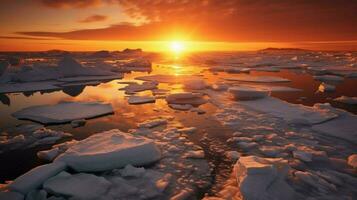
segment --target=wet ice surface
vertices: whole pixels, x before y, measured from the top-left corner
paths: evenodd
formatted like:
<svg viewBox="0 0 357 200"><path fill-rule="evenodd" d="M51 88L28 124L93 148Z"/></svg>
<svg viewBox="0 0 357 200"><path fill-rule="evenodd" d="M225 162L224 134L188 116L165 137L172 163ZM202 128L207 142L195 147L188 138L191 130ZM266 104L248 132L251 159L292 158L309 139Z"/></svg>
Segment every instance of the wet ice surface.
<svg viewBox="0 0 357 200"><path fill-rule="evenodd" d="M52 78L40 84L37 79L47 79L40 76L31 77L37 82L17 83L0 83L1 117L0 156L1 164L0 177L2 182L13 180L37 166L54 162L57 166L32 171L11 184L2 186L4 192L8 188L16 193L1 193L0 200L4 194L21 198L24 194L33 198L56 196L84 199L149 199L167 199L171 197L175 199L213 198L230 199L252 198L261 199L305 199L309 197L324 199L352 199L356 197L356 180L357 109L355 104L357 80L353 78L357 71L355 53L337 52L281 52L277 53L214 53L192 55L179 60L156 58L150 68L145 59L123 60L116 55L109 58L95 58L80 54L73 57L83 65L66 60L77 68L75 76L65 69L50 72ZM112 105L115 114L84 120L85 113L78 111L81 117L67 120L71 124L55 125L44 128L40 126L15 126L35 123L12 118L13 113L32 106L55 105L61 102L99 102ZM44 63L38 63L31 66L43 74L45 70L41 66L55 65L57 58L50 58ZM154 144L146 141L153 141L155 145L145 147L159 149L160 155L141 150L141 144ZM27 66L18 79L25 80L24 73L34 74ZM91 76L93 72L101 72L102 76ZM130 159L130 151L135 152L135 158ZM66 156L68 168L63 168L61 163L66 162ZM19 67L11 71L16 76ZM134 162L138 157L143 163ZM87 162L94 163L88 169ZM94 133L98 139L91 139ZM149 161L141 160L140 156L144 157Z"/></svg>

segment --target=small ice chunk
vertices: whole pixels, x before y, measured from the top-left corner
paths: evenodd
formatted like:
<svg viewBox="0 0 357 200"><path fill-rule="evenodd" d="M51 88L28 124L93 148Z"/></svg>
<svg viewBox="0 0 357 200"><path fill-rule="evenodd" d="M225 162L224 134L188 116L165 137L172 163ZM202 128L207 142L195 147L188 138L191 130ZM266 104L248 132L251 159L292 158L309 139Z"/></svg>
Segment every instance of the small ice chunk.
<svg viewBox="0 0 357 200"><path fill-rule="evenodd" d="M157 89L157 85L159 85L155 82L145 82L141 84L135 83L136 82L132 83L131 83L127 86L121 89L126 91L126 93L134 93L143 91L148 90L152 90Z"/></svg>
<svg viewBox="0 0 357 200"><path fill-rule="evenodd" d="M119 170L120 175L124 177L139 177L143 176L145 172L145 168L141 167L138 167L138 168L131 165L126 165L125 168Z"/></svg>
<svg viewBox="0 0 357 200"><path fill-rule="evenodd" d="M63 172L51 178L44 182L43 187L45 190L52 194L59 195L68 196L74 199L98 199L105 194L111 185L112 184L103 177L99 177L92 174L81 173L73 175L69 174L70 173Z"/></svg>
<svg viewBox="0 0 357 200"><path fill-rule="evenodd" d="M185 111L190 110L194 107L192 105L188 104L169 104L169 107L173 109L178 110Z"/></svg>
<svg viewBox="0 0 357 200"><path fill-rule="evenodd" d="M151 103L155 103L155 101L156 101L154 97L148 96L130 96L128 100L128 103L131 104L140 104Z"/></svg>
<svg viewBox="0 0 357 200"><path fill-rule="evenodd" d="M61 152L59 148L53 148L53 149L41 151L37 152L37 157L43 160L51 161L55 159Z"/></svg>
<svg viewBox="0 0 357 200"><path fill-rule="evenodd" d="M240 153L236 151L227 151L225 154L228 159L232 161L235 161L239 159L240 155Z"/></svg>
<svg viewBox="0 0 357 200"><path fill-rule="evenodd" d="M325 83L321 83L318 88L318 91L321 92L331 92L335 91L336 87L333 85L332 85Z"/></svg>
<svg viewBox="0 0 357 200"><path fill-rule="evenodd" d="M56 158L55 162L61 161L65 163L76 171L88 171L92 172L109 170L124 167L129 164L136 166L137 165L144 165L152 163L160 159L161 157L161 152L157 147L153 140L143 137L136 136L115 129L95 134L71 146L67 151Z"/></svg>
<svg viewBox="0 0 357 200"><path fill-rule="evenodd" d="M33 190L41 186L44 181L53 176L64 170L66 168L66 164L62 162L58 162L49 164L39 166L33 169L17 178L11 183L7 187L12 191L16 191L21 193L25 195L26 194L32 190Z"/></svg>
<svg viewBox="0 0 357 200"><path fill-rule="evenodd" d="M185 155L186 158L201 159L202 159L206 156L205 155L203 150L195 150L197 151L190 150L192 151L188 151Z"/></svg>
<svg viewBox="0 0 357 200"><path fill-rule="evenodd" d="M113 109L110 104L106 104L95 102L61 102L55 105L45 105L28 107L16 112L11 115L19 119L26 119L42 123L43 124L57 124L70 122L74 120L84 119L88 119L109 114L113 113Z"/></svg>
<svg viewBox="0 0 357 200"><path fill-rule="evenodd" d="M349 156L348 159L348 163L347 161L348 165L349 165L354 168L356 169L357 167L357 154L353 154Z"/></svg>
<svg viewBox="0 0 357 200"><path fill-rule="evenodd" d="M342 97L335 98L334 101L335 101L347 104L356 105L357 103L357 97L352 97L344 96L340 96Z"/></svg>
<svg viewBox="0 0 357 200"><path fill-rule="evenodd" d="M79 120L74 120L71 122L71 126L74 128L81 127L85 125L86 124L86 120L84 119L77 119Z"/></svg>
<svg viewBox="0 0 357 200"><path fill-rule="evenodd" d="M295 159L296 158L302 161L307 162L311 162L312 160L312 154L309 152L304 151L300 150L295 150L297 151L293 151L293 155Z"/></svg>
<svg viewBox="0 0 357 200"><path fill-rule="evenodd" d="M251 100L263 98L269 95L269 93L268 91L255 88L246 86L239 86L234 87L230 87L228 91L233 95L236 100Z"/></svg>
<svg viewBox="0 0 357 200"><path fill-rule="evenodd" d="M159 126L168 124L167 123L167 119L155 119L151 120L148 120L138 124L138 127L141 128L153 128Z"/></svg>
<svg viewBox="0 0 357 200"><path fill-rule="evenodd" d="M236 178L239 188L241 194L244 199L296 199L297 195L294 190L285 180L287 177L287 170L288 166L286 162L281 159L265 159L260 157L252 156L243 156L245 157L240 157L234 167L234 174Z"/></svg>

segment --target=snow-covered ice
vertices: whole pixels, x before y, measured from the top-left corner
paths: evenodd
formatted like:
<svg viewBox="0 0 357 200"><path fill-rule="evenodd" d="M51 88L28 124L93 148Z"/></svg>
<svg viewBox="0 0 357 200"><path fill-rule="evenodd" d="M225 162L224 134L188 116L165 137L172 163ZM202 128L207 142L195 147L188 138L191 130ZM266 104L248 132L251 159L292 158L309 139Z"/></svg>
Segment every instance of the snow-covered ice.
<svg viewBox="0 0 357 200"><path fill-rule="evenodd" d="M137 165L145 165L153 163L161 158L161 154L154 141L143 137L136 137L127 133L122 132L116 129L95 134L81 141L70 147L67 151L56 158L54 162L65 162L70 167L77 171L103 171L123 167L128 164Z"/></svg>
<svg viewBox="0 0 357 200"><path fill-rule="evenodd" d="M57 163L53 163L40 166L33 169L21 176L17 178L12 182L8 185L9 190L12 191L16 191L21 193L25 195L26 194L32 190L33 190L41 186L45 180L46 181L49 178L57 174L62 171L66 168L66 164L62 162L55 162Z"/></svg>
<svg viewBox="0 0 357 200"><path fill-rule="evenodd" d="M154 97L150 96L129 96L128 101L129 104L140 104L151 103L155 103L155 101L156 101Z"/></svg>
<svg viewBox="0 0 357 200"><path fill-rule="evenodd" d="M337 117L338 115L325 109L320 109L315 107L311 107L300 105L293 104L277 99L273 97L266 97L266 98L250 101L240 101L239 104L250 107L250 108L264 113L268 113L276 117L282 118L293 124L318 124L329 120Z"/></svg>
<svg viewBox="0 0 357 200"><path fill-rule="evenodd" d="M105 115L113 113L113 109L111 105L97 102L61 102L55 105L45 105L28 107L11 114L15 117L19 119L25 119L35 121L44 124L54 124L67 123L75 120L84 119L88 119Z"/></svg>
<svg viewBox="0 0 357 200"><path fill-rule="evenodd" d="M357 103L357 97L352 97L344 96L340 96L342 97L335 98L334 101L335 101L347 104L356 105Z"/></svg>
<svg viewBox="0 0 357 200"><path fill-rule="evenodd" d="M263 98L268 96L269 94L269 92L268 91L255 88L247 86L235 86L237 87L232 87L227 90L233 95L233 97L237 100L251 100Z"/></svg>

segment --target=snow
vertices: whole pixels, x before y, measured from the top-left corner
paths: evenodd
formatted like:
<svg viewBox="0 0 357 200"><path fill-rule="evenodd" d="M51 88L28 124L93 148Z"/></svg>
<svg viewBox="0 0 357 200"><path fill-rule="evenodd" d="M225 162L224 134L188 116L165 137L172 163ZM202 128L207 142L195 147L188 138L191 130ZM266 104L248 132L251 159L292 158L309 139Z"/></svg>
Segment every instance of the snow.
<svg viewBox="0 0 357 200"><path fill-rule="evenodd" d="M97 102L61 102L55 105L44 105L28 107L14 113L11 115L19 119L23 119L30 120L44 124L55 124L66 123L70 122L74 120L84 119L88 119L105 115L113 113L113 107L109 104L105 104Z"/></svg>
<svg viewBox="0 0 357 200"><path fill-rule="evenodd" d="M290 123L295 124L305 124L309 125L321 123L337 117L337 115L325 109L322 109L300 105L293 104L271 97L266 97L266 98L250 101L239 101L238 103L242 105L246 106L254 110L270 114L276 117L284 119Z"/></svg>
<svg viewBox="0 0 357 200"><path fill-rule="evenodd" d="M346 96L343 96L336 98L333 100L339 102L352 105L356 105L357 103L357 97L350 97Z"/></svg>
<svg viewBox="0 0 357 200"><path fill-rule="evenodd" d="M315 76L313 77L315 80L327 82L339 82L344 80L344 78L339 76L329 75L323 75L319 76Z"/></svg>
<svg viewBox="0 0 357 200"><path fill-rule="evenodd" d="M154 162L160 159L161 155L160 151L152 140L142 137L136 137L130 134L122 132L116 129L95 134L85 139L70 147L67 151L56 158L54 162L62 161L72 168L77 171L103 171L123 167L129 164L136 165L146 165Z"/></svg>
<svg viewBox="0 0 357 200"><path fill-rule="evenodd" d="M60 90L61 88L57 86L56 85L60 82L54 81L45 81L43 82L39 82L19 83L0 83L0 93L10 93L29 92L41 91L52 90Z"/></svg>
<svg viewBox="0 0 357 200"><path fill-rule="evenodd" d="M263 98L269 95L269 92L265 90L257 89L252 87L244 86L236 86L228 89L228 90L233 96L236 100L251 100Z"/></svg>
<svg viewBox="0 0 357 200"><path fill-rule="evenodd" d="M154 97L150 96L129 96L128 103L131 104L140 104L151 103L155 103L155 101L156 101Z"/></svg>
<svg viewBox="0 0 357 200"><path fill-rule="evenodd" d="M199 93L181 92L183 93L178 93L170 94L166 97L166 101L170 104L189 104L195 106L203 104L207 102L203 97L203 95Z"/></svg>
<svg viewBox="0 0 357 200"><path fill-rule="evenodd" d="M73 175L66 172L63 172L51 178L44 182L43 187L46 191L51 194L67 196L74 199L98 199L104 195L107 191L111 185L111 183L103 177L99 177L91 174L81 173Z"/></svg>
<svg viewBox="0 0 357 200"><path fill-rule="evenodd" d="M46 181L49 178L57 174L62 171L66 168L66 164L62 162L58 162L49 164L39 166L33 169L17 178L12 182L8 185L9 190L19 192L25 195L32 190L33 190L41 186L45 180Z"/></svg>
<svg viewBox="0 0 357 200"><path fill-rule="evenodd" d="M274 83L289 82L290 80L284 78L271 76L255 76L245 75L243 76L227 78L224 78L225 80L232 81L252 82L265 83Z"/></svg>

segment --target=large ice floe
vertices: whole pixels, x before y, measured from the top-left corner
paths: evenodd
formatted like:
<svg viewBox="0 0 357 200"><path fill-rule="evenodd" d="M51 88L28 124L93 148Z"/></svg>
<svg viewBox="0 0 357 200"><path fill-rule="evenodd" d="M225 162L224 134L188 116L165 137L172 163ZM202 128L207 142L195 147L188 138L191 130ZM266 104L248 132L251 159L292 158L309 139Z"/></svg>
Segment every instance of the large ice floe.
<svg viewBox="0 0 357 200"><path fill-rule="evenodd" d="M50 105L34 106L22 109L12 114L15 118L21 119L30 120L44 124L53 124L68 123L74 120L84 119L88 119L105 115L113 113L113 107L109 104L105 104L97 102L61 102L55 105Z"/></svg>
<svg viewBox="0 0 357 200"><path fill-rule="evenodd" d="M304 124L309 125L321 123L332 119L338 117L338 115L334 113L327 109L323 109L301 105L292 104L272 97L267 97L265 98L259 99L252 101L240 101L239 104L246 106L250 108L264 113L268 113L276 117L282 118L290 123L295 124Z"/></svg>
<svg viewBox="0 0 357 200"><path fill-rule="evenodd" d="M55 159L55 162L61 161L66 163L69 166L77 171L103 171L111 169L123 167L128 164L137 165L143 165L152 163L160 159L161 155L159 150L153 141L145 138L135 137L117 130L113 130L96 134L95 134L86 139L79 142L69 148L66 152Z"/></svg>

